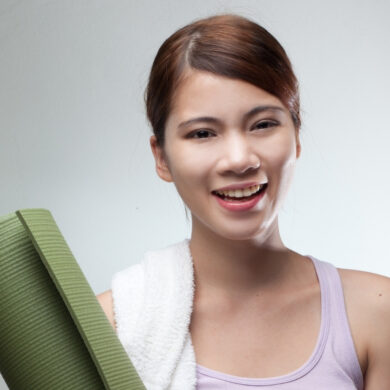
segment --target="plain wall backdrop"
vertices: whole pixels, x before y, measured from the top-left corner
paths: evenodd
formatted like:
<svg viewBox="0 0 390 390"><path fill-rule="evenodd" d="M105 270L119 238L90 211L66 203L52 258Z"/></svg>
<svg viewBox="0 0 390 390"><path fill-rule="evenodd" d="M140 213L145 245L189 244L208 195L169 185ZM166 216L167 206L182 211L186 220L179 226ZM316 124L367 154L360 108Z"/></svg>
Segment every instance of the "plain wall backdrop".
<svg viewBox="0 0 390 390"><path fill-rule="evenodd" d="M268 29L286 49L300 82L303 116L302 153L289 194L279 218L282 240L291 249L332 263L339 268L350 268L390 275L389 223L390 211L389 198L390 138L389 107L390 75L389 22L390 2L383 0L290 0L193 1L185 0L104 1L48 0L19 1L0 0L0 215L24 208L41 207L51 211L94 291L98 293L110 288L111 277L114 273L139 261L146 250L160 248L190 236L190 225L186 220L183 204L173 185L161 181L156 174L148 142L151 132L146 121L143 95L152 61L161 43L178 28L196 19L216 13L233 12L253 19Z"/></svg>

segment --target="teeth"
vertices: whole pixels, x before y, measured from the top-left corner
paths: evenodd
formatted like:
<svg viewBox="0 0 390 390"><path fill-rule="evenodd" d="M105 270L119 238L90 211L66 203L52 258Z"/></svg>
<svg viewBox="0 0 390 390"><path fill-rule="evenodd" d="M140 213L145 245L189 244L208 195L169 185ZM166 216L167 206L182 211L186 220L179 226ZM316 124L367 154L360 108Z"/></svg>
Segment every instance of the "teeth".
<svg viewBox="0 0 390 390"><path fill-rule="evenodd" d="M249 188L245 188L243 191L243 195L246 196L252 195L251 194L251 192Z"/></svg>
<svg viewBox="0 0 390 390"><path fill-rule="evenodd" d="M225 196L240 198L249 196L257 192L260 188L264 186L266 184L261 184L263 185L256 185L243 189L229 190L219 191L215 191L219 194Z"/></svg>

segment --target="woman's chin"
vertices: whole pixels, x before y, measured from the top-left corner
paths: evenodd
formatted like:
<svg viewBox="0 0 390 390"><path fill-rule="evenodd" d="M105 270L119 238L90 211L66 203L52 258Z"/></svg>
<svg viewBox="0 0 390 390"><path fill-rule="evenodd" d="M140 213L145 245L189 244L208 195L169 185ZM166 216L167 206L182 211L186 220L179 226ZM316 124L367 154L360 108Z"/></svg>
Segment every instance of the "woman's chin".
<svg viewBox="0 0 390 390"><path fill-rule="evenodd" d="M213 218L203 219L196 218L192 213L192 219L193 223L192 226L193 233L198 232L203 232L202 235L212 240L214 235L216 239L220 238L222 239L238 241L251 240L263 240L269 235L270 223L265 223L263 218L244 219L240 221L236 220L231 220L229 221L225 219Z"/></svg>
<svg viewBox="0 0 390 390"><path fill-rule="evenodd" d="M243 226L232 226L228 228L224 226L219 229L215 229L214 232L222 238L230 240L242 241L247 240L258 240L267 235L266 230L261 228L259 225L253 226L249 226L247 224Z"/></svg>

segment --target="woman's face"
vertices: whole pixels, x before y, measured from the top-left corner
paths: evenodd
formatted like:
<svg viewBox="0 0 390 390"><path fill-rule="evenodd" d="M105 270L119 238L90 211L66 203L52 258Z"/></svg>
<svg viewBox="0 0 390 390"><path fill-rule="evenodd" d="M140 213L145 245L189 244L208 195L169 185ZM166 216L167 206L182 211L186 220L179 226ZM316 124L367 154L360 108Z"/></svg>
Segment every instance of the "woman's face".
<svg viewBox="0 0 390 390"><path fill-rule="evenodd" d="M193 229L203 229L226 238L238 240L266 237L277 222L277 213L287 192L293 173L296 160L300 152L299 139L289 112L279 99L261 89L243 81L224 77L201 71L192 71L176 91L171 112L166 122L164 150L158 147L154 135L150 139L158 174L163 180L174 183L181 197L191 211L193 222ZM231 197L248 196L263 186L258 195L253 195L245 200ZM233 192L221 192L227 187L233 187ZM220 191L218 196L215 191Z"/></svg>

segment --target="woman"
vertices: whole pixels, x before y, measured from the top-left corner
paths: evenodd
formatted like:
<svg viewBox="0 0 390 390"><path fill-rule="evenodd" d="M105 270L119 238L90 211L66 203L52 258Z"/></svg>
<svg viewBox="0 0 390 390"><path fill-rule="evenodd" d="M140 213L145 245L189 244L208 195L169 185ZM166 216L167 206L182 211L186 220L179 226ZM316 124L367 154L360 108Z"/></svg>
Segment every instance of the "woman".
<svg viewBox="0 0 390 390"><path fill-rule="evenodd" d="M154 60L146 92L147 113L154 133L149 139L159 177L174 184L192 216L191 238L166 249L149 253L142 262L115 275L111 290L98 295L99 301L136 367L147 388L224 389L262 388L279 389L390 389L390 281L388 277L366 272L336 268L331 264L293 251L283 244L278 227L278 213L288 190L301 149L299 137L300 123L298 84L286 53L274 37L256 23L237 15L220 15L196 21L177 31L163 43Z"/></svg>

